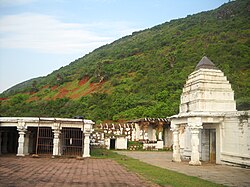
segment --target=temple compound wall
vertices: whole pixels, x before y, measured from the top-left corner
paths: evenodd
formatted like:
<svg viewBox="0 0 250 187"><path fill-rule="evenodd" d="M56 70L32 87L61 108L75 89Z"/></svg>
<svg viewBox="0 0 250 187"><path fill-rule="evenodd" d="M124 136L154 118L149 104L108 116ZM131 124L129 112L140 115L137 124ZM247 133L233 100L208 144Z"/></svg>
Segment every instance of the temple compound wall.
<svg viewBox="0 0 250 187"><path fill-rule="evenodd" d="M57 156L73 156L90 157L90 136L94 122L90 120L77 119L57 118L46 118L24 117L0 117L0 154L6 154L10 153L15 154L18 156L23 156L32 154L37 155L50 155L54 157Z"/></svg>
<svg viewBox="0 0 250 187"><path fill-rule="evenodd" d="M217 69L213 63L206 57L203 57L196 67L195 71L189 75L188 79L185 83L181 97L180 109L180 113L171 117L171 128L173 132L173 161L179 162L183 159L190 159L189 165L201 165L201 161L207 161L219 164L225 163L230 164L246 166L250 166L250 111L237 111L234 97L234 93L229 82L223 72Z"/></svg>

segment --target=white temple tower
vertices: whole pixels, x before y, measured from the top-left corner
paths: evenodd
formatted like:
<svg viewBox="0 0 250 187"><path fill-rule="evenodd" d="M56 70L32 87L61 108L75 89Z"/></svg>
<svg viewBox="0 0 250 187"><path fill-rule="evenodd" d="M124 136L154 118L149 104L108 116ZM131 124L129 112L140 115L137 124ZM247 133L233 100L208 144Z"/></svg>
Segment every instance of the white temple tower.
<svg viewBox="0 0 250 187"><path fill-rule="evenodd" d="M196 67L195 71L189 75L185 85L184 84L183 92L181 96L180 113L194 112L205 111L213 112L226 111L236 111L236 103L234 99L234 92L231 87L231 85L222 71L217 69L213 63L205 56L201 60Z"/></svg>

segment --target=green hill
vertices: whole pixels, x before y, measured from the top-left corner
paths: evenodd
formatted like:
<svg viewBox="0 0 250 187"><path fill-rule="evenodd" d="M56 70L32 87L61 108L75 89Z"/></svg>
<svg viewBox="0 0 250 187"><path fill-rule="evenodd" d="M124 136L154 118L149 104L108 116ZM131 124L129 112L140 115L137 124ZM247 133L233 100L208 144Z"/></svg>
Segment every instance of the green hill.
<svg viewBox="0 0 250 187"><path fill-rule="evenodd" d="M69 117L81 115L94 120L111 120L128 119L144 117L164 117L178 113L180 95L187 76L194 70L196 65L204 55L208 56L216 65L219 69L223 71L232 85L237 103L237 110L250 109L250 0L236 0L223 5L217 9L188 16L184 18L170 21L146 30L135 32L131 35L122 38L110 44L103 46L48 75L10 89L0 95L1 99L0 116L46 116Z"/></svg>

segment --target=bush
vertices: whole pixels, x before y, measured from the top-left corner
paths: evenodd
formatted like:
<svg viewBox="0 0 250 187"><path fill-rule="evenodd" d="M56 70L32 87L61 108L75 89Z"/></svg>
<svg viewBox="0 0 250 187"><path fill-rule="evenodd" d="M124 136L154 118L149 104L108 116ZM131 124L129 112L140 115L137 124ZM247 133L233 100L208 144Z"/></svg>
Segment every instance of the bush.
<svg viewBox="0 0 250 187"><path fill-rule="evenodd" d="M141 142L133 141L129 141L128 144L128 150L143 150L143 143Z"/></svg>

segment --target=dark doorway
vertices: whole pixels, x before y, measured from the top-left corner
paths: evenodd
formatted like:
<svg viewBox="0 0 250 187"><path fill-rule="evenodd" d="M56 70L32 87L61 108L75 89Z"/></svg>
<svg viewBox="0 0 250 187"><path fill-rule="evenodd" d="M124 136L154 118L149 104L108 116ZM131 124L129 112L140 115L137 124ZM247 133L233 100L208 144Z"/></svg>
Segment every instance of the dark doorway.
<svg viewBox="0 0 250 187"><path fill-rule="evenodd" d="M208 161L212 163L215 163L216 161L216 129L204 129L200 132L202 132L201 145L202 152L201 156L203 161Z"/></svg>
<svg viewBox="0 0 250 187"><path fill-rule="evenodd" d="M18 132L16 127L0 127L1 137L1 153L4 154L15 154L17 153L18 143Z"/></svg>
<svg viewBox="0 0 250 187"><path fill-rule="evenodd" d="M115 149L115 139L110 139L110 149Z"/></svg>
<svg viewBox="0 0 250 187"><path fill-rule="evenodd" d="M210 147L209 145L210 149L210 162L215 163L216 161L216 130L214 129L210 129L210 137L209 135L210 141L209 141L210 143Z"/></svg>

